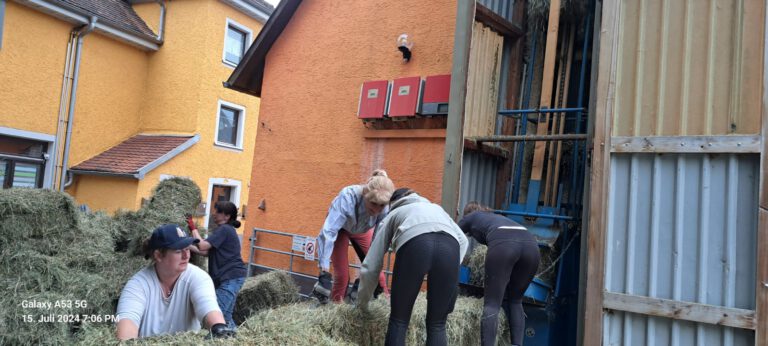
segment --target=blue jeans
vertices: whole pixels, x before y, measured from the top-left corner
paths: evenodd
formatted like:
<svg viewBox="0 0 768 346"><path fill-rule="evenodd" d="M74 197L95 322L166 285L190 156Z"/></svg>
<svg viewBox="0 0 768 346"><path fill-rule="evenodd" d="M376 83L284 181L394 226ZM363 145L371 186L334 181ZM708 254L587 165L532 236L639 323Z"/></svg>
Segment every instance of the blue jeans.
<svg viewBox="0 0 768 346"><path fill-rule="evenodd" d="M217 303L222 311L224 318L228 327L233 328L237 328L232 316L236 301L237 295L243 284L246 278L242 277L223 281L216 288Z"/></svg>

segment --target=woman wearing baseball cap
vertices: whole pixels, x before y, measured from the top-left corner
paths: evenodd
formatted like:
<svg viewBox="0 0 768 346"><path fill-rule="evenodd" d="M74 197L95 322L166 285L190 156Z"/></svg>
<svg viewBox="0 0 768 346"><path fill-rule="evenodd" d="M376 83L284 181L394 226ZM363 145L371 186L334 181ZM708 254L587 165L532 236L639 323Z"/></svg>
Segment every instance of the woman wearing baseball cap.
<svg viewBox="0 0 768 346"><path fill-rule="evenodd" d="M117 311L117 338L123 340L188 331L201 330L201 320L210 329L213 336L224 336L231 335L231 331L226 327L222 313L218 306L212 280L205 271L189 263L190 255L190 246L200 241L188 235L175 224L166 224L155 229L150 238L144 241L143 250L146 258L152 260L151 264L145 267L133 276L126 284L120 296Z"/></svg>

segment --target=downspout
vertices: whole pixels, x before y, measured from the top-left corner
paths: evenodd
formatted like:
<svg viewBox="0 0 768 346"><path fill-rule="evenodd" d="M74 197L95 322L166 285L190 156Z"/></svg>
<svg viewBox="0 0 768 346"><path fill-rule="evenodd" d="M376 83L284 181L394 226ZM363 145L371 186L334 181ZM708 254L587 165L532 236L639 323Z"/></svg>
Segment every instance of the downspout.
<svg viewBox="0 0 768 346"><path fill-rule="evenodd" d="M162 43L164 39L164 30L166 14L166 1L164 0L157 0L157 2L160 6L161 7L160 12L160 16L158 32L157 39L160 43Z"/></svg>
<svg viewBox="0 0 768 346"><path fill-rule="evenodd" d="M82 50L82 46L84 37L94 30L98 17L95 16L90 18L90 22L83 26L73 30L77 43L75 47L75 60L73 70L73 77L69 103L69 114L67 122L66 135L64 146L64 151L63 155L59 189L62 191L67 187L72 184L73 179L69 175L67 171L69 151L70 151L72 129L74 120L78 81Z"/></svg>

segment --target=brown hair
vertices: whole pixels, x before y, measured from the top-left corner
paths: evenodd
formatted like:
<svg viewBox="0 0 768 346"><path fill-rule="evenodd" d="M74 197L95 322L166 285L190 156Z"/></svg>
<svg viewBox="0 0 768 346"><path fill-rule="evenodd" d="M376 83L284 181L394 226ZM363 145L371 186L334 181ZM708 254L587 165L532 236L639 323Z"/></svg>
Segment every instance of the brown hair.
<svg viewBox="0 0 768 346"><path fill-rule="evenodd" d="M215 210L228 216L229 218L227 223L235 228L240 228L241 224L237 219L238 209L234 203L227 201L218 201L214 206Z"/></svg>
<svg viewBox="0 0 768 346"><path fill-rule="evenodd" d="M144 254L145 259L152 259L154 262L154 259L153 255L155 250L156 250L160 251L162 256L164 257L165 256L168 249L167 248L157 249L151 249L149 243L150 243L150 239L148 236L142 243L141 249L143 256Z"/></svg>
<svg viewBox="0 0 768 346"><path fill-rule="evenodd" d="M379 169L373 171L371 176L364 186L364 194L363 196L366 201L382 205L389 203L390 198L394 190L394 185L387 175L386 171Z"/></svg>
<svg viewBox="0 0 768 346"><path fill-rule="evenodd" d="M476 211L492 211L493 209L484 205L477 201L469 201L464 208L463 212L463 216L466 216Z"/></svg>

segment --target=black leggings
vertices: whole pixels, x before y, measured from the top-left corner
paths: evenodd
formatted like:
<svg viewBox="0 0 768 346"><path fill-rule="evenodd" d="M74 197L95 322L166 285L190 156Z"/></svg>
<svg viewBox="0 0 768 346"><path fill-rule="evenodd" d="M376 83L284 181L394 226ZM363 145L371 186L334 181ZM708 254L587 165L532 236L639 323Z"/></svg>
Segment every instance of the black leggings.
<svg viewBox="0 0 768 346"><path fill-rule="evenodd" d="M425 275L427 275L427 311L426 318L427 336L426 345L447 345L446 322L449 313L453 311L457 290L460 251L458 243L455 238L444 232L420 234L406 243L397 251L391 288L391 311L385 345L405 345L405 341L413 306L418 295Z"/></svg>
<svg viewBox="0 0 768 346"><path fill-rule="evenodd" d="M498 325L498 313L503 300L504 308L509 324L512 345L522 345L525 322L522 301L524 293L537 271L540 258L537 241L519 238L509 233L509 237L503 237L489 242L485 263L485 294L481 330L482 345L495 345ZM503 232L501 230L497 230L493 233Z"/></svg>

